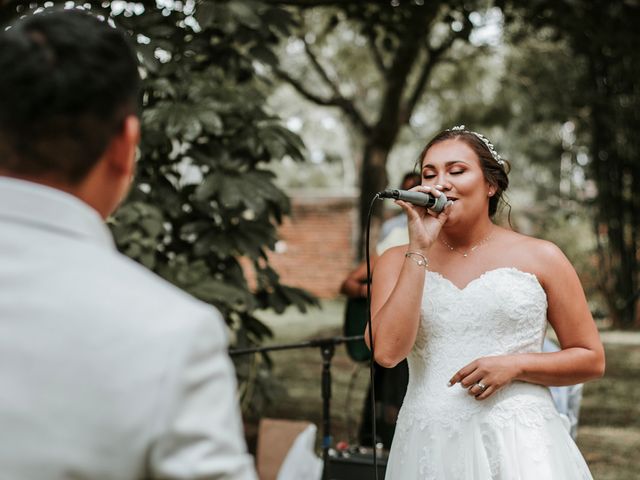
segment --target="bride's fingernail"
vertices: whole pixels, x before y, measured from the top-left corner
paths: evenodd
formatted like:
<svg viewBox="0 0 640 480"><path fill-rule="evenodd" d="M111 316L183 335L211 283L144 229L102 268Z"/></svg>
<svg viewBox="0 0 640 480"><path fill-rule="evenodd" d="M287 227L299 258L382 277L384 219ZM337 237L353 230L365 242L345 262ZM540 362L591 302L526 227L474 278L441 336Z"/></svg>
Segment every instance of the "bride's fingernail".
<svg viewBox="0 0 640 480"><path fill-rule="evenodd" d="M447 385L449 387L453 386L453 384L450 380L449 382L448 380Z"/></svg>

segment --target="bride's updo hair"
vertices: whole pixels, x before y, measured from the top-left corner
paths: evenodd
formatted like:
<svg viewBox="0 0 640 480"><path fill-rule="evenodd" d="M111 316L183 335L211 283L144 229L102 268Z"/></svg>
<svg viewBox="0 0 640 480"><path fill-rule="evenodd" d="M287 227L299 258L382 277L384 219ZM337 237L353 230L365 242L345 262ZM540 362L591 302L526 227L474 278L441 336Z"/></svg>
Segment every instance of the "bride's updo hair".
<svg viewBox="0 0 640 480"><path fill-rule="evenodd" d="M508 187L509 183L508 174L510 170L510 166L509 162L501 158L496 151L491 143L481 134L468 130L462 125L438 133L423 149L418 160L420 167L428 150L435 144L448 140L457 140L462 141L472 149L478 157L485 179L496 189L494 195L490 198L488 212L489 216L492 217L496 214L504 192Z"/></svg>

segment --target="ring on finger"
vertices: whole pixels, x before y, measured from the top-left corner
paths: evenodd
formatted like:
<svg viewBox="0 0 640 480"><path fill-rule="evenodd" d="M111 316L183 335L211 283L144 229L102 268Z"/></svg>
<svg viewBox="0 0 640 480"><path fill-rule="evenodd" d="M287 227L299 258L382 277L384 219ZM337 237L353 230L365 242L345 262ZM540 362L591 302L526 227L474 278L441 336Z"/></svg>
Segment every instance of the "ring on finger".
<svg viewBox="0 0 640 480"><path fill-rule="evenodd" d="M481 382L476 382L475 385L476 386L481 389L481 393L485 391L488 387Z"/></svg>

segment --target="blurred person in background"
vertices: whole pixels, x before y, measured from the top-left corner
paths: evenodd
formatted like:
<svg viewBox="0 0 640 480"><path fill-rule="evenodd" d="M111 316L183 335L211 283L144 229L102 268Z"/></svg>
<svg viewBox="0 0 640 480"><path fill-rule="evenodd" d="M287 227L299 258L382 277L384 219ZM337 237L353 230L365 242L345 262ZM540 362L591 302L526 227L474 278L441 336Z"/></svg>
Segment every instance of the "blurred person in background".
<svg viewBox="0 0 640 480"><path fill-rule="evenodd" d="M372 446L376 443L382 443L385 448L390 448L394 432L397 416L404 397L408 381L408 370L406 360L391 368L386 368L375 364L374 383L376 399L376 442L372 438L372 419L371 398L372 390L370 385L363 405L358 438L361 446ZM347 275L339 290L348 297L345 315L345 336L362 335L367 319L367 271L366 262L363 261ZM388 248L408 243L407 217L402 210L383 222L374 254L370 260L371 265L375 264L375 259ZM364 361L371 357L364 342L353 342L346 347L355 361ZM419 173L413 171L405 173L399 189L408 190L420 184L421 178Z"/></svg>
<svg viewBox="0 0 640 480"><path fill-rule="evenodd" d="M582 399L583 383L563 386L550 386L549 389L553 399L555 406L572 438L576 441L578 427L580 408ZM549 338L545 338L542 349L543 352L556 352L561 350L559 346Z"/></svg>
<svg viewBox="0 0 640 480"><path fill-rule="evenodd" d="M117 252L103 220L113 212L130 188L140 130L137 108L140 80L136 55L123 33L84 11L54 9L25 17L0 33L0 426L0 477L19 480L108 479L256 479L252 459L246 452L236 394L235 372L228 357L225 324L216 309L193 298Z"/></svg>

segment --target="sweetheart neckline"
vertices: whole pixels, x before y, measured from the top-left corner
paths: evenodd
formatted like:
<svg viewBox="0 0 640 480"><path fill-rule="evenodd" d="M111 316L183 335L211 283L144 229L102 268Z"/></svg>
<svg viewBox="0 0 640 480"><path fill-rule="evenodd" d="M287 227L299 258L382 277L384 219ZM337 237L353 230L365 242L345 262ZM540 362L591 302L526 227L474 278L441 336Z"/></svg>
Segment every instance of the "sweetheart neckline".
<svg viewBox="0 0 640 480"><path fill-rule="evenodd" d="M465 286L461 288L448 278L441 273L436 271L429 270L427 271L445 281L455 288L460 293L466 291L469 287L485 278L487 275L501 271L509 271L517 273L529 278L532 278L543 291L544 293L544 290L538 278L535 274L521 270L515 267L497 267L486 271L470 280Z"/></svg>

